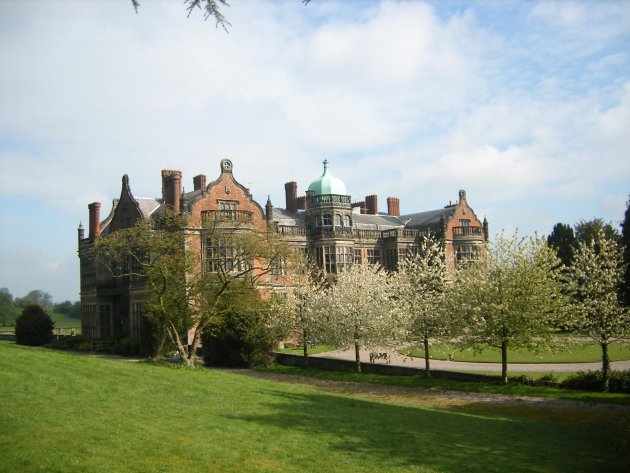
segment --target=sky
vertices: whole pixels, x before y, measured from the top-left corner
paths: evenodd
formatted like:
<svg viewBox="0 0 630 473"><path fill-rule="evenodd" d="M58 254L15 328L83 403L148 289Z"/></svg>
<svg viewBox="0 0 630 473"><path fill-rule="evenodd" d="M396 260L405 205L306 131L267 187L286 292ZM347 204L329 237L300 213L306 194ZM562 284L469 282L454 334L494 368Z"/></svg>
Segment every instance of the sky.
<svg viewBox="0 0 630 473"><path fill-rule="evenodd" d="M386 210L386 196L398 196L402 214L439 208L457 199L459 189L466 189L468 201L480 219L487 217L491 233L549 234L556 222L572 224L598 217L619 226L630 191L630 2L474 1L394 2L313 0L306 6L300 1L233 0L221 10L231 24L228 33L197 11L189 17L181 1L142 0L137 15L128 0L1 0L0 9L0 285L19 298L36 288L51 293L55 302L79 300L79 261L77 255L77 226L87 227L89 202L101 201L103 218L120 192L122 175L127 174L135 197L161 197L161 169L181 169L184 188L191 191L193 175L206 174L209 183L218 176L220 159L231 158L235 176L263 207L269 195L276 207L284 207L284 182L296 180L300 196L322 172L322 160L329 159L331 173L344 181L354 201L377 193L380 211Z"/></svg>

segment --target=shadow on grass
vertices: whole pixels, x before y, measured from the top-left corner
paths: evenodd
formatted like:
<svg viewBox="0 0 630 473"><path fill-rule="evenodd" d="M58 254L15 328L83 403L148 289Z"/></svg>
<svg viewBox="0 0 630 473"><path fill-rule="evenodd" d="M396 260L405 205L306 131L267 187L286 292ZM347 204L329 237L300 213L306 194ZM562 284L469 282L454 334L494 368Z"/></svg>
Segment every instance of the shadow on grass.
<svg viewBox="0 0 630 473"><path fill-rule="evenodd" d="M446 472L520 472L541 471L602 472L626 471L627 465L621 443L614 443L620 433L613 427L560 423L505 416L477 414L455 410L419 408L387 404L322 393L293 393L274 389L261 391L263 395L276 397L278 401L268 405L271 414L225 415L230 421L251 423L288 430L298 442L309 439L302 448L320 450L324 457L327 451L355 457L364 465L385 468L424 468Z"/></svg>

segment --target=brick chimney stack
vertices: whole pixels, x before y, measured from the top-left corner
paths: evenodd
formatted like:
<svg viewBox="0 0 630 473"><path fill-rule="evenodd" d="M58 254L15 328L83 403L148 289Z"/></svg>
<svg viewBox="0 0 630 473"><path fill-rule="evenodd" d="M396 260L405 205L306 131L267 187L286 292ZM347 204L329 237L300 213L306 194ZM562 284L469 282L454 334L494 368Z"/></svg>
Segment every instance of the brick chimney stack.
<svg viewBox="0 0 630 473"><path fill-rule="evenodd" d="M194 190L198 190L202 189L206 187L206 176L202 174L193 177Z"/></svg>
<svg viewBox="0 0 630 473"><path fill-rule="evenodd" d="M297 198L297 203L296 205L298 210L306 210L307 208L307 203L306 196L302 196Z"/></svg>
<svg viewBox="0 0 630 473"><path fill-rule="evenodd" d="M177 170L162 170L162 179L163 199L164 203L176 213L180 212L181 182L182 172Z"/></svg>
<svg viewBox="0 0 630 473"><path fill-rule="evenodd" d="M89 238L92 239L98 238L100 234L100 202L94 202L88 205L89 213Z"/></svg>
<svg viewBox="0 0 630 473"><path fill-rule="evenodd" d="M365 197L366 211L367 214L376 215L378 212L378 208L377 195L369 195Z"/></svg>
<svg viewBox="0 0 630 473"><path fill-rule="evenodd" d="M399 198L395 197L388 197L387 200L388 211L388 215L393 216L400 216L400 211Z"/></svg>
<svg viewBox="0 0 630 473"><path fill-rule="evenodd" d="M297 184L294 180L285 184L286 206L286 210L293 212L297 212Z"/></svg>

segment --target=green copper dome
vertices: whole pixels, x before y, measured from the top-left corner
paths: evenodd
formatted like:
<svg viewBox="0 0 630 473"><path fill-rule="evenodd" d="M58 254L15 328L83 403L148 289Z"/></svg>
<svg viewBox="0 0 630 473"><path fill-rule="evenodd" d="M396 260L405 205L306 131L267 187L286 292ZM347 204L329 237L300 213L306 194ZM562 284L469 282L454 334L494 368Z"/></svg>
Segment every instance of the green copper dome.
<svg viewBox="0 0 630 473"><path fill-rule="evenodd" d="M328 161L324 159L324 171L321 176L310 184L308 191L312 192L313 196L326 195L348 195L345 184L339 179L332 176L328 169Z"/></svg>

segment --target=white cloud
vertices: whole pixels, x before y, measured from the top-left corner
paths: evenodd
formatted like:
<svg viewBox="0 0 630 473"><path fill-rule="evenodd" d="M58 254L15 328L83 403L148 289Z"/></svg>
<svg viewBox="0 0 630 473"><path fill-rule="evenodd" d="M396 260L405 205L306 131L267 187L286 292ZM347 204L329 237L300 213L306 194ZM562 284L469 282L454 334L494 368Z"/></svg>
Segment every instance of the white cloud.
<svg viewBox="0 0 630 473"><path fill-rule="evenodd" d="M571 222L598 213L610 220L630 178L630 162L626 157L630 144L630 59L626 50L630 28L630 9L624 2L477 4L454 8L442 2L310 2L235 2L226 12L232 25L229 35L197 16L187 20L185 9L176 2L146 2L136 16L127 2L5 2L0 4L0 197L39 199L45 212L59 212L74 225L87 217L87 204L98 199L107 213L111 199L119 196L121 175L127 172L135 195L159 197L161 168L181 168L187 190L198 172L214 179L221 157L233 158L236 175L262 203L270 193L275 205L284 206L283 182L297 179L300 192L321 173L321 160L329 158L334 174L345 181L356 200L376 191L384 209L386 196L399 195L405 213L437 207L457 198L457 189L465 188L475 209L489 217L493 229L518 226L525 233L562 220ZM501 23L490 22L484 13L488 8L500 12ZM2 246L15 246L15 238L2 233ZM48 261L65 261L62 253ZM515 212L524 217L516 225Z"/></svg>

